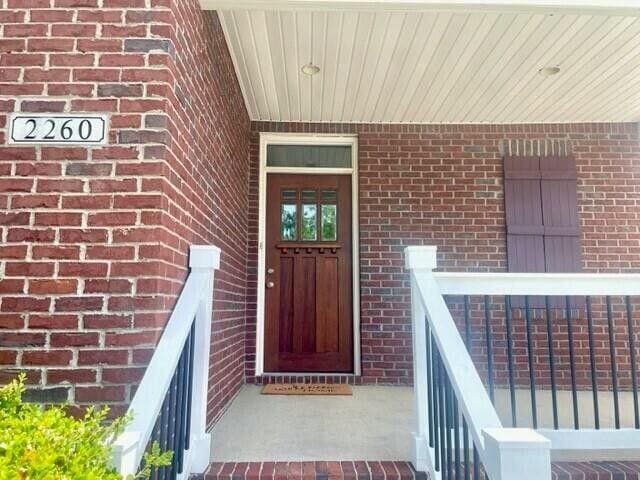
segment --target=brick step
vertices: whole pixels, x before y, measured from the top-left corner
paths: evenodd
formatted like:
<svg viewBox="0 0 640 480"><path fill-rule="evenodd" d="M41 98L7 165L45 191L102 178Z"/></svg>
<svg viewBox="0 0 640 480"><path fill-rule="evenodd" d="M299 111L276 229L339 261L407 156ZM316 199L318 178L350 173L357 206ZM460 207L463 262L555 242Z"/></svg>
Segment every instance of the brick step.
<svg viewBox="0 0 640 480"><path fill-rule="evenodd" d="M375 461L317 461L315 462L283 462L213 463L203 477L206 480L258 480L267 479L282 480L286 479L305 480L337 480L341 479L362 480L412 480L417 479L426 480L426 476L422 473L415 471L409 462Z"/></svg>
<svg viewBox="0 0 640 480"><path fill-rule="evenodd" d="M314 480L338 480L342 479L357 480L426 480L426 475L415 471L409 462L373 461L320 461L318 462L234 462L212 463L206 473L195 478L206 480ZM640 480L640 462L554 462L552 469L552 480Z"/></svg>
<svg viewBox="0 0 640 480"><path fill-rule="evenodd" d="M554 462L552 465L552 480L640 480L640 462L624 462L601 461L597 462Z"/></svg>

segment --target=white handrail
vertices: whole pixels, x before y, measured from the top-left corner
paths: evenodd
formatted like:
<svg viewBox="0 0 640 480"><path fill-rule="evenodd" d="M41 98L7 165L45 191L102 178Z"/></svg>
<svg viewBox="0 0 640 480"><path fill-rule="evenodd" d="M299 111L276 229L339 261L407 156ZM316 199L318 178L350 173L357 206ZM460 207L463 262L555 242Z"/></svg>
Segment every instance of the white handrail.
<svg viewBox="0 0 640 480"><path fill-rule="evenodd" d="M442 474L435 470L434 450L429 447L427 436L429 425L427 384L428 368L426 357L427 344L426 325L427 320L430 332L437 346L460 407L468 424L473 440L488 476L493 480L537 480L551 477L550 456L550 441L530 429L503 427L478 374L442 295L440 284L433 272L436 266L436 247L408 247L405 251L405 263L411 274L413 344L414 358L414 397L417 423L414 435L414 464L416 469L428 472L432 480L439 480Z"/></svg>
<svg viewBox="0 0 640 480"><path fill-rule="evenodd" d="M543 296L547 295L578 296L604 296L609 295L613 296L636 295L640 294L640 274L554 273L512 273L432 272L433 276L436 280L442 294L449 295L516 295Z"/></svg>
<svg viewBox="0 0 640 480"><path fill-rule="evenodd" d="M195 322L195 337L193 357L193 383L191 412L190 447L185 456L182 478L188 478L190 473L202 473L209 463L210 437L206 431L206 415L209 355L214 271L219 268L220 250L213 246L191 246L190 251L190 273L130 406L128 411L134 416L124 433L115 441L114 464L122 476L136 474L150 438L190 331Z"/></svg>

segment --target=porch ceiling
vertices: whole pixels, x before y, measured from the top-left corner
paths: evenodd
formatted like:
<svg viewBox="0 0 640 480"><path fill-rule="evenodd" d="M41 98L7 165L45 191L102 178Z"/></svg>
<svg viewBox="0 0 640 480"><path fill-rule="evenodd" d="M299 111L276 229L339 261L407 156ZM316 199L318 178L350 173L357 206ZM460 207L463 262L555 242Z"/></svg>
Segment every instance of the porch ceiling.
<svg viewBox="0 0 640 480"><path fill-rule="evenodd" d="M566 9L556 7L515 10L498 6L490 9L472 8L336 9L320 7L316 0L314 9L295 8L263 9L255 1L238 8L219 10L220 16L251 118L255 120L338 122L463 123L504 123L640 121L640 10ZM307 62L321 67L319 73L309 77L300 71ZM558 75L546 76L537 73L542 67L560 67ZM216 1L202 0L204 6L216 7ZM220 1L222 8L228 8L230 2Z"/></svg>

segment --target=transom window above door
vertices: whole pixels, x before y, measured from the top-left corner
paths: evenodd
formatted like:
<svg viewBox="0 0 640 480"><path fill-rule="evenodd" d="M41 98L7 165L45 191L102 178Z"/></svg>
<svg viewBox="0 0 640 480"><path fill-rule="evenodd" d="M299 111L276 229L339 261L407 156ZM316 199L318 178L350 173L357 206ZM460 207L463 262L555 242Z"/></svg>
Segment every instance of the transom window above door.
<svg viewBox="0 0 640 480"><path fill-rule="evenodd" d="M267 167L312 168L324 168L328 169L345 168L352 168L352 150L351 146L335 145L284 145L272 144L267 146L267 158L266 163Z"/></svg>
<svg viewBox="0 0 640 480"><path fill-rule="evenodd" d="M280 240L285 241L294 241L313 242L318 241L329 242L337 240L337 191L333 189L289 189L281 189L280 200Z"/></svg>

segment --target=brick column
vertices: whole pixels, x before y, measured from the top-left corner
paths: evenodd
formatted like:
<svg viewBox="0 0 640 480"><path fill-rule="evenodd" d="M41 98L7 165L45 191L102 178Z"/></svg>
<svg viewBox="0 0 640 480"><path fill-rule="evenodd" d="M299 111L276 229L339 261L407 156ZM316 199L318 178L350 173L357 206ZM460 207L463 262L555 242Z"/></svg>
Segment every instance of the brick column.
<svg viewBox="0 0 640 480"><path fill-rule="evenodd" d="M29 374L29 398L47 401L69 401L80 405L105 401L121 412L131 398L132 388L140 379L185 276L189 243L218 244L224 253L220 290L244 289L244 234L242 217L232 224L232 207L221 193L243 197L245 181L247 117L215 12L201 13L195 0L0 0L0 384L24 370ZM14 112L106 112L110 113L109 145L101 147L8 146L7 113ZM231 226L238 248L229 250L221 241L222 218ZM244 304L230 306L231 318L244 325ZM243 351L236 349L228 353L235 363ZM222 164L231 164L228 175L218 173ZM229 96L224 105L217 101L223 93Z"/></svg>

